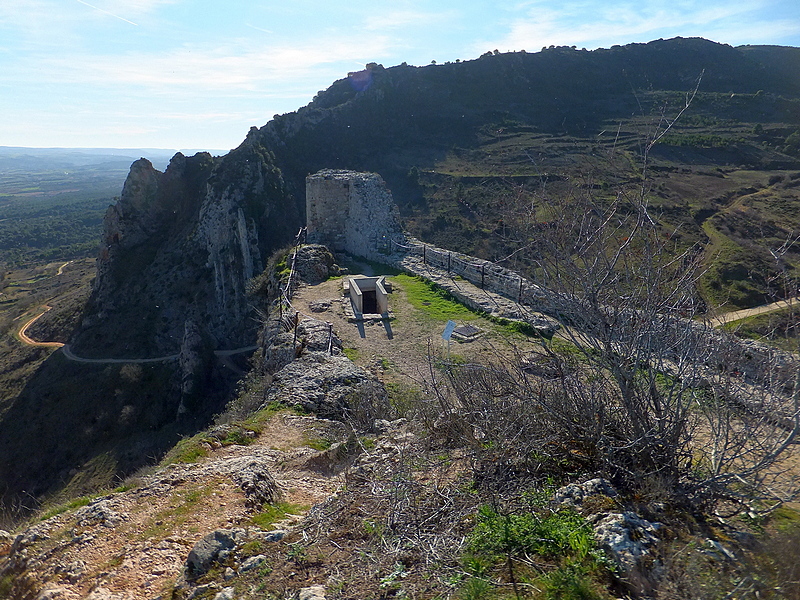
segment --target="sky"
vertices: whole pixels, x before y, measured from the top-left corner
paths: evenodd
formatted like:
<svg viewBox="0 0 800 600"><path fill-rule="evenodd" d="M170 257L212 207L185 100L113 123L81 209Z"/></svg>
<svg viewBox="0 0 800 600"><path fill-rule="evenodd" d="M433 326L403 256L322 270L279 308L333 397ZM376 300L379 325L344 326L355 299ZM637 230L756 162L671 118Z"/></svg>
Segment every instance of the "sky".
<svg viewBox="0 0 800 600"><path fill-rule="evenodd" d="M638 0L630 2L610 0L391 0L280 0L0 0L0 146L143 148L227 150L240 144L251 126L262 126L273 117L307 105L317 92L372 61L388 67L405 62L416 65L476 58L489 50L538 52L544 46L563 45L592 49L672 37L702 37L730 45L771 44L800 47L800 2L794 0Z"/></svg>

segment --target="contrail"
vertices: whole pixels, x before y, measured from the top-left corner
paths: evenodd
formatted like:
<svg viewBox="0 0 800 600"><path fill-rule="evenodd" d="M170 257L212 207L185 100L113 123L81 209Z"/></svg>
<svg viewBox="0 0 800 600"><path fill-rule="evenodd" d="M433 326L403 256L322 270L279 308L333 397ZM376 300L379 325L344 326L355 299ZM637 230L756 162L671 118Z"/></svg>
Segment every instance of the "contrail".
<svg viewBox="0 0 800 600"><path fill-rule="evenodd" d="M93 9L128 23L135 26L139 25L129 20L110 12L92 5L87 2L83 0L76 0L76 1Z"/></svg>
<svg viewBox="0 0 800 600"><path fill-rule="evenodd" d="M245 24L246 26L258 31L269 34L275 33L271 30L269 30L254 26L250 24Z"/></svg>

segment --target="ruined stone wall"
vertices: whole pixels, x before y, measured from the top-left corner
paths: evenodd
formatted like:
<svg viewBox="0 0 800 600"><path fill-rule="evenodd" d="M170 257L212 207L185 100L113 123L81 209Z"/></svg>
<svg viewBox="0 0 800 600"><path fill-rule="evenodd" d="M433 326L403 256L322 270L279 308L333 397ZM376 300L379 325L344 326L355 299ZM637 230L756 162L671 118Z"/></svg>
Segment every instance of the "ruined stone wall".
<svg viewBox="0 0 800 600"><path fill-rule="evenodd" d="M402 242L404 235L399 219L398 210L384 181L379 174L337 170L323 170L306 178L306 197L308 242L324 244L335 251L341 251L375 260L384 260L393 247L393 242Z"/></svg>
<svg viewBox="0 0 800 600"><path fill-rule="evenodd" d="M476 257L426 244L409 236L401 249L406 253L406 257L414 256L424 264L433 266L444 271L449 275L458 275L482 289L497 293L516 302L528 305L538 310L546 311L555 303L561 303L562 299L555 297L552 292L532 282L513 271L491 262ZM392 264L406 270L411 263L405 258Z"/></svg>
<svg viewBox="0 0 800 600"><path fill-rule="evenodd" d="M324 245L334 252L341 251L346 251L345 231L350 202L350 171L340 171L326 170L307 177L306 182L306 223L309 243L316 243Z"/></svg>

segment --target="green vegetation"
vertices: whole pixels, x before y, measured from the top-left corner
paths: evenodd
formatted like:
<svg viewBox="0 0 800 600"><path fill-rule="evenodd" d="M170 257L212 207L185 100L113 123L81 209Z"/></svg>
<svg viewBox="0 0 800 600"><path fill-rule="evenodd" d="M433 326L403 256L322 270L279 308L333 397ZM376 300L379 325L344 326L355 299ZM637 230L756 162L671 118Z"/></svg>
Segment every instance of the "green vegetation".
<svg viewBox="0 0 800 600"><path fill-rule="evenodd" d="M738 336L762 342L787 351L796 352L798 348L798 339L800 335L800 330L796 308L788 308L733 321L725 324L724 329L733 332Z"/></svg>
<svg viewBox="0 0 800 600"><path fill-rule="evenodd" d="M50 198L39 201L32 200L0 202L0 261L13 265L29 264L44 261L65 260L95 255L102 230L102 221L108 205L113 203L113 198L107 197L94 200L61 201L55 204Z"/></svg>
<svg viewBox="0 0 800 600"><path fill-rule="evenodd" d="M454 299L451 295L434 284L423 279L405 274L400 274L393 277L392 281L397 283L404 291L410 304L433 320L439 321L456 320L473 320L478 317L476 313Z"/></svg>
<svg viewBox="0 0 800 600"><path fill-rule="evenodd" d="M262 529L267 530L271 529L278 522L283 520L289 515L305 513L310 507L305 505L301 505L284 502L279 502L271 504L268 503L263 505L261 511L251 516L250 520L253 525Z"/></svg>
<svg viewBox="0 0 800 600"><path fill-rule="evenodd" d="M82 496L65 503L45 510L45 512L40 516L40 520L44 521L52 517L65 512L86 506L94 499L100 496L102 494L94 494L92 495Z"/></svg>
<svg viewBox="0 0 800 600"><path fill-rule="evenodd" d="M194 436L180 440L168 453L162 462L165 465L176 463L194 463L208 456L209 452L206 440L207 438L205 433L199 433Z"/></svg>
<svg viewBox="0 0 800 600"><path fill-rule="evenodd" d="M343 354L349 359L354 362L358 361L359 356L360 354L358 348L348 347L344 347L343 350Z"/></svg>
<svg viewBox="0 0 800 600"><path fill-rule="evenodd" d="M540 514L532 511L520 513L500 514L490 507L484 506L479 511L476 525L468 541L468 550L474 555L482 555L497 561L509 555L523 557L527 554L534 554L549 558L564 556L580 559L587 558L594 547L591 527L580 515L573 511L566 509L555 512Z"/></svg>

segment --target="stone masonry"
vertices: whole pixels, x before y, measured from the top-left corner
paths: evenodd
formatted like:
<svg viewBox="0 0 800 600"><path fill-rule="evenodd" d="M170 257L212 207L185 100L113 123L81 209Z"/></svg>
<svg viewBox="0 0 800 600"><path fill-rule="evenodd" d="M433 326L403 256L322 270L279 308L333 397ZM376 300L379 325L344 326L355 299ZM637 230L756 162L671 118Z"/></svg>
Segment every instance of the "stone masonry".
<svg viewBox="0 0 800 600"><path fill-rule="evenodd" d="M398 211L390 192L380 175L373 173L364 173L342 170L323 170L306 178L306 205L308 241L325 245L334 251L342 251L357 256L385 262L386 255L392 253L394 242L401 243L406 239L400 223Z"/></svg>

